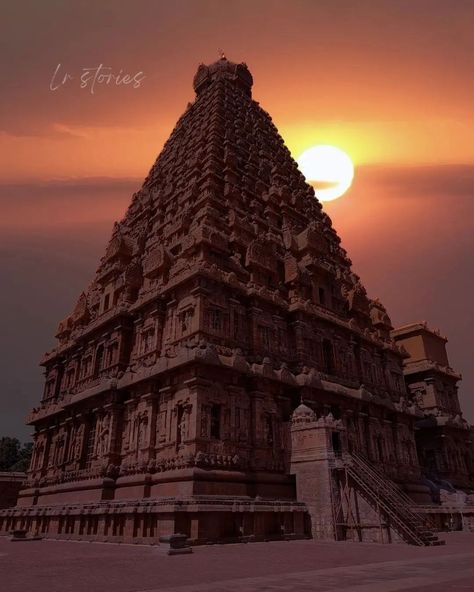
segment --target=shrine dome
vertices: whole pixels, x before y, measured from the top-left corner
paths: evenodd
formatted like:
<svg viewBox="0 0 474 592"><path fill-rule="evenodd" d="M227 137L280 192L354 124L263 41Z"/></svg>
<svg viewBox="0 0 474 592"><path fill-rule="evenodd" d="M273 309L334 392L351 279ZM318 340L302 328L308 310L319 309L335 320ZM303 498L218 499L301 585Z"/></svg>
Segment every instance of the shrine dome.
<svg viewBox="0 0 474 592"><path fill-rule="evenodd" d="M246 64L244 63L237 64L230 61L223 55L219 60L209 65L200 64L193 80L193 86L197 96L214 81L224 79L232 81L250 96L253 82L253 78Z"/></svg>
<svg viewBox="0 0 474 592"><path fill-rule="evenodd" d="M316 416L315 412L309 407L302 402L294 411L292 415L292 420L315 420Z"/></svg>

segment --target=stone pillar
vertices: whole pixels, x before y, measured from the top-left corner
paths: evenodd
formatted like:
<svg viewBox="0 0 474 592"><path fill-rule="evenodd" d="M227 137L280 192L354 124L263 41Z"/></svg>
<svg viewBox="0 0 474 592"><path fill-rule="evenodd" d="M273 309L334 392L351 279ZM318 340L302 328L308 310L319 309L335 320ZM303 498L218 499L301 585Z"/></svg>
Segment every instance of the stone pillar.
<svg viewBox="0 0 474 592"><path fill-rule="evenodd" d="M105 514L101 514L97 516L99 517L98 518L97 540L102 541L106 540L106 525L107 515Z"/></svg>
<svg viewBox="0 0 474 592"><path fill-rule="evenodd" d="M195 443L203 438L206 439L210 436L205 428L209 426L205 417L202 422L202 406L207 403L207 398L209 391L212 386L212 382L205 378L196 376L184 381L184 385L187 387L188 391L187 395L184 399L184 411L187 415L187 443L192 447L193 453L196 450Z"/></svg>
<svg viewBox="0 0 474 592"><path fill-rule="evenodd" d="M148 463L153 460L155 455L156 435L156 422L159 396L157 392L153 391L141 396L139 406L141 410L145 423L144 427L140 428L144 430L144 434L141 448L138 452L142 463Z"/></svg>
<svg viewBox="0 0 474 592"><path fill-rule="evenodd" d="M296 475L297 500L306 504L311 520L311 528L313 539L336 540L340 538L337 526L337 516L340 506L339 489L335 472L336 458L334 447L339 452L345 451L346 444L344 436L342 422L334 420L331 415L317 419L316 414L306 405L302 404L294 411L291 422L291 447L290 473Z"/></svg>
<svg viewBox="0 0 474 592"><path fill-rule="evenodd" d="M133 541L135 534L135 524L136 512L124 514L125 518L125 522L123 532L123 542L129 542Z"/></svg>
<svg viewBox="0 0 474 592"><path fill-rule="evenodd" d="M120 428L120 424L122 420L123 405L115 402L104 406L104 410L109 413L110 420L107 446L104 452L104 462L108 465L120 465L121 460L122 436Z"/></svg>

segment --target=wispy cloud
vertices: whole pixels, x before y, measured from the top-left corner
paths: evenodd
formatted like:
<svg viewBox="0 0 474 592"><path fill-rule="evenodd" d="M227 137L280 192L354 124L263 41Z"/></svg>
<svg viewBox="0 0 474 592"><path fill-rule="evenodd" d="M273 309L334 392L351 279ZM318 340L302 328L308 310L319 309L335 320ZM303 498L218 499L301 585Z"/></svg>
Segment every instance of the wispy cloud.
<svg viewBox="0 0 474 592"><path fill-rule="evenodd" d="M474 164L442 164L441 165L409 166L367 165L358 168L356 178L360 176L360 184L369 183L383 187L385 191L398 192L399 196L407 195L419 197L443 197L448 195L467 196L474 196Z"/></svg>

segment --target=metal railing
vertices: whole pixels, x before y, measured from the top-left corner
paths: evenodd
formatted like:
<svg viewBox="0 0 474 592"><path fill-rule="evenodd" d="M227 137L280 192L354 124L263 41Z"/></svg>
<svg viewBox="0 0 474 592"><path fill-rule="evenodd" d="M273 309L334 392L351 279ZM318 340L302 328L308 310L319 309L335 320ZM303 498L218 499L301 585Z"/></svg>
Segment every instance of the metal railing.
<svg viewBox="0 0 474 592"><path fill-rule="evenodd" d="M437 538L427 527L425 517L413 510L413 501L399 487L371 465L368 461L358 454L344 454L341 459L346 476L350 477L362 493L375 503L379 512L381 511L388 517L391 524L398 533L408 542L416 545L423 546L440 543Z"/></svg>
<svg viewBox="0 0 474 592"><path fill-rule="evenodd" d="M425 518L414 510L414 502L404 491L382 473L375 468L361 454L352 454L352 460L360 469L370 475L375 483L376 483L380 493L385 496L400 507L414 521L424 524Z"/></svg>

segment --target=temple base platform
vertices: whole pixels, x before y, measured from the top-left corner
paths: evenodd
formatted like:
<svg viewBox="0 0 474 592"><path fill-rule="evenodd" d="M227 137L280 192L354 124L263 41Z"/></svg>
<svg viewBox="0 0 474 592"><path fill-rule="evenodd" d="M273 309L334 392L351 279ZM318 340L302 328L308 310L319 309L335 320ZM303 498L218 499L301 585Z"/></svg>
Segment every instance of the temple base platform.
<svg viewBox="0 0 474 592"><path fill-rule="evenodd" d="M116 501L60 505L18 507L0 511L0 533L5 535L16 529L23 529L29 533L47 538L121 543L158 544L161 537L176 533L186 534L189 544L201 544L274 540L286 540L308 538L311 531L305 504L286 500L262 500L258 499L195 496L188 498L163 498L159 499Z"/></svg>

